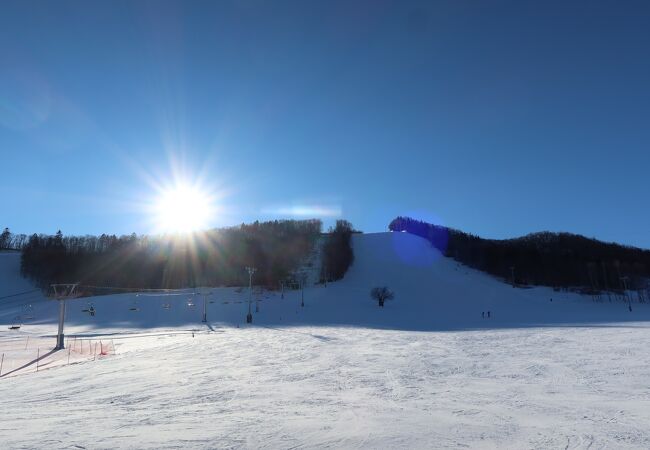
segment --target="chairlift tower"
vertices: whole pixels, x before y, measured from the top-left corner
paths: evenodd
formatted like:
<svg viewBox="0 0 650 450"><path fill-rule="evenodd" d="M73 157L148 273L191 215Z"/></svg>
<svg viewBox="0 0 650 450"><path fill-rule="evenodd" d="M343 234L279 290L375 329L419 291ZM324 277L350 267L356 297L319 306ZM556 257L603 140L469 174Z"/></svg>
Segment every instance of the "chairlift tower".
<svg viewBox="0 0 650 450"><path fill-rule="evenodd" d="M307 278L307 273L305 272L300 272L299 275L300 284L301 292L301 307L305 307L304 300L304 286L306 282Z"/></svg>
<svg viewBox="0 0 650 450"><path fill-rule="evenodd" d="M245 268L249 275L249 297L248 312L246 320L247 323L252 323L252 313L251 309L252 297L252 278L253 274L257 271L257 269L253 267L247 267ZM259 312L259 307L258 310Z"/></svg>
<svg viewBox="0 0 650 450"><path fill-rule="evenodd" d="M631 299L627 292L628 290L628 286L627 281L628 283L629 277L627 276L623 276L619 278L622 282L624 290L624 296L627 298L628 302L628 308L630 312L632 311L631 300Z"/></svg>
<svg viewBox="0 0 650 450"><path fill-rule="evenodd" d="M203 323L207 323L207 296L212 295L212 292L207 292L209 293L203 292L201 294L203 298L203 312L202 321Z"/></svg>
<svg viewBox="0 0 650 450"><path fill-rule="evenodd" d="M68 299L74 298L78 296L76 289L79 283L73 283L71 284L52 284L51 287L53 292L53 296L59 303L59 318L57 338L56 350L60 350L65 348L64 341L64 326L66 305L65 301Z"/></svg>

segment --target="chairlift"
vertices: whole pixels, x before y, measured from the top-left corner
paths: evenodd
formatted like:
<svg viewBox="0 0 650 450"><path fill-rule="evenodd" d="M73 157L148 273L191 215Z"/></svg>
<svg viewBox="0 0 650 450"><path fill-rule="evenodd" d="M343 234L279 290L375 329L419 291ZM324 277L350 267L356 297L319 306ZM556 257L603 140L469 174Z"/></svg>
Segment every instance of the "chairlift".
<svg viewBox="0 0 650 450"><path fill-rule="evenodd" d="M188 298L187 302L187 306L190 307L194 307L195 305L192 298Z"/></svg>
<svg viewBox="0 0 650 450"><path fill-rule="evenodd" d="M25 304L23 308L23 319L26 320L32 320L34 319L33 312L33 308L31 304Z"/></svg>
<svg viewBox="0 0 650 450"><path fill-rule="evenodd" d="M20 316L16 316L13 321L12 324L9 328L11 330L18 330L21 328L22 324L20 321Z"/></svg>
<svg viewBox="0 0 650 450"><path fill-rule="evenodd" d="M168 310L172 307L171 306L169 302L166 302L162 304L163 309Z"/></svg>

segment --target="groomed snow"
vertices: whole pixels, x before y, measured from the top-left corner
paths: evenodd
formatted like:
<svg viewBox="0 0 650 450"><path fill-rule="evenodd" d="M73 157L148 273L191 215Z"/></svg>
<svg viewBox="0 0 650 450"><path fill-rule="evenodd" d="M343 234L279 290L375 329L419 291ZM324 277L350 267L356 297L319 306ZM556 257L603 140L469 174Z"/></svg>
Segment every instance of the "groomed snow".
<svg viewBox="0 0 650 450"><path fill-rule="evenodd" d="M0 352L11 351L28 366L0 380L0 396L6 405L0 425L0 448L307 448L318 447L351 448L650 448L650 351L647 347L650 305L633 304L633 313L619 301L594 303L592 299L542 288L519 290L444 258L422 239L402 233L354 236L355 263L343 281L305 290L305 308L299 306L300 293L263 293L253 327L244 325L248 292L214 288L208 304L209 326L200 323L202 298L186 295L170 297L115 295L69 302L66 329L68 339L113 341L118 354L95 359L81 355L73 364L50 367L35 372L33 346L20 357L21 341L55 343L56 303L33 294L29 301L0 300ZM31 289L29 284L17 277L17 255L0 254L0 296ZM371 286L388 285L398 296L382 310L367 297ZM17 331L8 331L8 325L29 310L33 316ZM98 313L92 318L82 311L91 301ZM483 320L480 313L489 309L493 318ZM47 357L62 360L60 351Z"/></svg>
<svg viewBox="0 0 650 450"><path fill-rule="evenodd" d="M0 385L4 408L0 429L2 448L280 448L431 448L452 447L493 448L650 448L650 359L643 341L648 329L630 328L563 328L429 333L334 327L302 328L229 328L209 333L136 338L114 357L3 380Z"/></svg>

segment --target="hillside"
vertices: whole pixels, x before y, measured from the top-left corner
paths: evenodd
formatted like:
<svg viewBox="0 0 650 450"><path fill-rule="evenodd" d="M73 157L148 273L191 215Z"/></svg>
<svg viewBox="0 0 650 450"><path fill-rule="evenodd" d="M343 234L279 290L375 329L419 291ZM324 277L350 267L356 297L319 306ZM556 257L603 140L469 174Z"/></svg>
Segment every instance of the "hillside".
<svg viewBox="0 0 650 450"><path fill-rule="evenodd" d="M635 290L640 302L650 298L650 250L610 243L570 233L539 232L512 239L486 239L454 229L425 222L406 217L398 217L389 224L390 231L407 232L426 239L444 254L468 266L484 271L515 285L541 285L567 289L579 290L585 293L599 294L603 292L616 292L621 293L625 290Z"/></svg>
<svg viewBox="0 0 650 450"><path fill-rule="evenodd" d="M268 325L343 325L427 331L443 330L638 321L650 319L650 305L634 303L631 313L626 303L619 300L594 302L592 297L565 292L555 292L549 288L516 289L484 273L467 267L443 255L422 238L406 233L379 233L352 236L355 261L342 281L324 285L312 285L305 289L305 307L300 307L300 291L288 291L282 300L279 291L265 291L254 296L260 305L260 312L254 314L254 323ZM67 313L67 327L76 333L105 328L160 328L191 324L200 326L202 297L191 295L199 290L174 291L173 295L151 294L119 294L88 298L71 301ZM212 324L244 325L249 290L236 288L212 288L199 291L209 293L208 316ZM24 298L20 296L0 301L0 318L6 326L22 313L27 304L32 304L34 319L24 328L50 332L57 316L55 302L45 300L38 292ZM3 273L12 279L3 282L3 292L11 293L25 291L33 287L18 275L19 254L5 253ZM395 292L397 298L381 310L370 298L369 291L374 286L387 286ZM98 313L92 318L83 311L92 302ZM481 318L481 312L491 311L490 321ZM139 311L131 311L135 304Z"/></svg>

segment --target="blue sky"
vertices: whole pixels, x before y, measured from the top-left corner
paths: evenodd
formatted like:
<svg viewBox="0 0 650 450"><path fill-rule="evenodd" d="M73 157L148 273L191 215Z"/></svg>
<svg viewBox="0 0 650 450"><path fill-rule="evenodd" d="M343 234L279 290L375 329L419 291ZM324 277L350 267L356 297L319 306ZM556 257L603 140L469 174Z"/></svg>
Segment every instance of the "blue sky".
<svg viewBox="0 0 650 450"><path fill-rule="evenodd" d="M463 2L304 1L120 2L2 2L0 16L0 148L2 162L0 224L18 232L54 232L60 228L65 234L150 232L152 223L147 206L175 178L184 178L214 192L219 212L209 222L215 226L319 212L329 225L339 214L364 231L382 231L396 214L409 214L489 237L502 238L543 230L563 230L650 248L650 125L650 7L647 2Z"/></svg>

